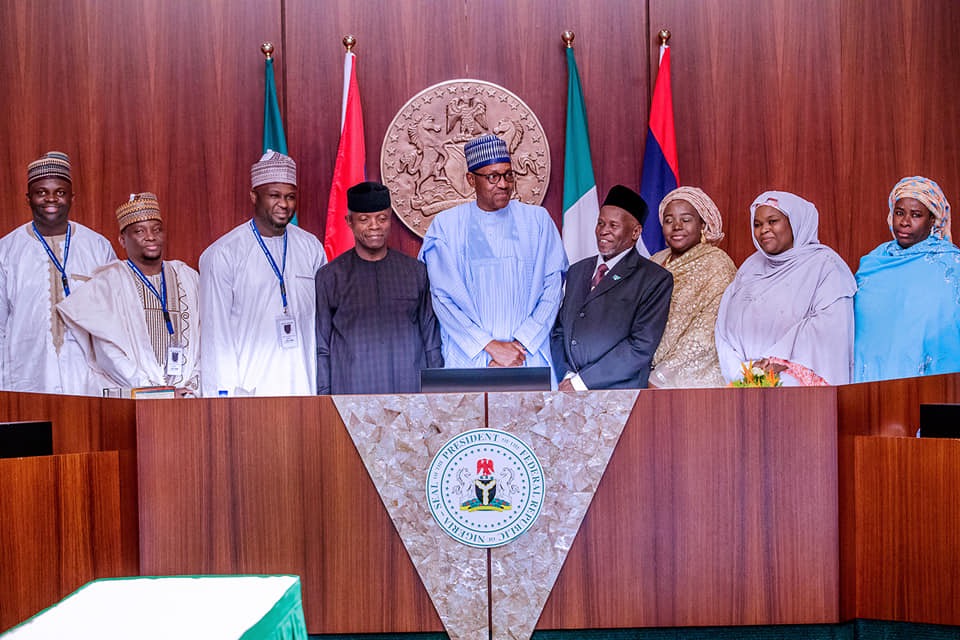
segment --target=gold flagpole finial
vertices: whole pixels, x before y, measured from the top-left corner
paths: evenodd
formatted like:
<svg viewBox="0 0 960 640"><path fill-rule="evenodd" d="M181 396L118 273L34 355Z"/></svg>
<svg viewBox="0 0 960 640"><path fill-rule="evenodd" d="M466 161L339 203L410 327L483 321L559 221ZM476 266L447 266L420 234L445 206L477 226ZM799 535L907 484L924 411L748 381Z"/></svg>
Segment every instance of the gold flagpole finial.
<svg viewBox="0 0 960 640"><path fill-rule="evenodd" d="M342 42L348 53L352 52L352 49L356 46L357 40L355 36L348 34L343 37Z"/></svg>
<svg viewBox="0 0 960 640"><path fill-rule="evenodd" d="M668 42L671 37L671 32L666 29L661 29L658 34L660 41L660 46L667 46Z"/></svg>
<svg viewBox="0 0 960 640"><path fill-rule="evenodd" d="M561 38L565 44L566 48L573 48L573 42L575 38L575 32L567 30L561 34Z"/></svg>
<svg viewBox="0 0 960 640"><path fill-rule="evenodd" d="M264 42L260 48L266 59L271 59L275 49L273 44L269 42Z"/></svg>

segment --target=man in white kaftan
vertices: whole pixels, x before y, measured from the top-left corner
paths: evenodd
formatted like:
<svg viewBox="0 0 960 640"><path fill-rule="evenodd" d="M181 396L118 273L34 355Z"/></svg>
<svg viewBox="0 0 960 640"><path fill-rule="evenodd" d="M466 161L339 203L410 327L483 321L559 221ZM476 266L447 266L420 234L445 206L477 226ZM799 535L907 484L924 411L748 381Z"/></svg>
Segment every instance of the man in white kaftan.
<svg viewBox="0 0 960 640"><path fill-rule="evenodd" d="M464 145L469 171L466 179L476 189L477 199L440 213L427 230L419 258L427 265L435 313L440 322L444 362L446 368L468 368L492 366L551 366L549 334L562 299L562 280L568 265L557 228L545 209L511 200L515 180L505 142L493 135L484 135Z"/></svg>
<svg viewBox="0 0 960 640"><path fill-rule="evenodd" d="M77 342L65 327L56 311L56 305L71 293L81 289L97 267L116 259L112 246L106 238L82 225L67 219L73 198L69 158L60 152L50 152L28 166L28 200L34 220L15 229L0 240L0 388L10 391L100 395L100 389Z"/></svg>
<svg viewBox="0 0 960 640"><path fill-rule="evenodd" d="M125 248L129 259L115 261L98 269L84 287L59 304L58 309L83 351L91 368L104 378L104 386L125 388L175 385L180 396L199 395L200 373L199 276L197 272L181 261L163 259L165 232L156 195L141 192L117 209L121 245Z"/></svg>
<svg viewBox="0 0 960 640"><path fill-rule="evenodd" d="M255 209L253 218L230 231L205 250L200 259L201 319L204 335L202 348L203 374L203 392L205 396L229 395L312 395L316 392L315 274L326 261L321 242L313 235L289 223L296 207L296 170L293 159L269 150L252 168L251 200Z"/></svg>

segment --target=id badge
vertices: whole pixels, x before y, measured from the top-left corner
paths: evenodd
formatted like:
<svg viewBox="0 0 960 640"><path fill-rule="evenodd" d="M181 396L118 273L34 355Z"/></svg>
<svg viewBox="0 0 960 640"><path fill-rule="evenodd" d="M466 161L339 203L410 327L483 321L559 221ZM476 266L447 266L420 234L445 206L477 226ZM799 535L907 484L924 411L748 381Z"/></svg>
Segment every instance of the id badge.
<svg viewBox="0 0 960 640"><path fill-rule="evenodd" d="M283 349L291 349L298 347L298 338L296 322L293 316L285 314L277 317L276 321L279 345Z"/></svg>
<svg viewBox="0 0 960 640"><path fill-rule="evenodd" d="M184 350L182 346L167 346L166 357L165 376L172 378L180 378L183 376L184 356Z"/></svg>

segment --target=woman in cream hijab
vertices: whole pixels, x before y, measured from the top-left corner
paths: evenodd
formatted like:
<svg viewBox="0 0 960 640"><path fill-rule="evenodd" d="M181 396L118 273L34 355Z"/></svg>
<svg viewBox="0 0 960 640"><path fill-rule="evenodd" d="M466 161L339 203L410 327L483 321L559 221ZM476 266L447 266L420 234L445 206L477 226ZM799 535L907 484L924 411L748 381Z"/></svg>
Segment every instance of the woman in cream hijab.
<svg viewBox="0 0 960 640"><path fill-rule="evenodd" d="M764 367L783 372L782 381L787 386L826 384L836 385L849 383L851 377L854 333L853 297L857 286L848 266L836 253L818 240L819 213L813 204L791 193L768 191L758 196L751 206L751 224L756 252L743 263L721 300L716 329L717 349L722 373L729 382L740 378L744 361L760 361Z"/></svg>

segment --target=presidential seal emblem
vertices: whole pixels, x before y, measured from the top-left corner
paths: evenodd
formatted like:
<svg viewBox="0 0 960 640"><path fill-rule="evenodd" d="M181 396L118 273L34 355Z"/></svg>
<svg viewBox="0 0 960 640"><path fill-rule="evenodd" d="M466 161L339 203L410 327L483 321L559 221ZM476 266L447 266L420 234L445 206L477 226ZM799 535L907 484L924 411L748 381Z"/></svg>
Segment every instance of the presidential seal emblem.
<svg viewBox="0 0 960 640"><path fill-rule="evenodd" d="M427 503L436 521L447 534L465 545L482 548L501 546L510 542L528 530L538 518L544 499L544 477L540 462L530 447L515 435L497 429L477 429L462 433L448 441L435 455L429 468L426 481Z"/></svg>
<svg viewBox="0 0 960 640"><path fill-rule="evenodd" d="M407 102L396 115L386 131L381 150L381 179L390 190L392 205L397 215L411 231L423 237L434 216L441 211L474 199L474 191L466 180L467 167L462 144L475 137L490 133L500 136L507 144L516 178L514 197L525 203L540 205L544 199L550 175L550 153L545 133L536 115L518 96L497 85L479 80L461 79L437 84L422 91Z"/></svg>

